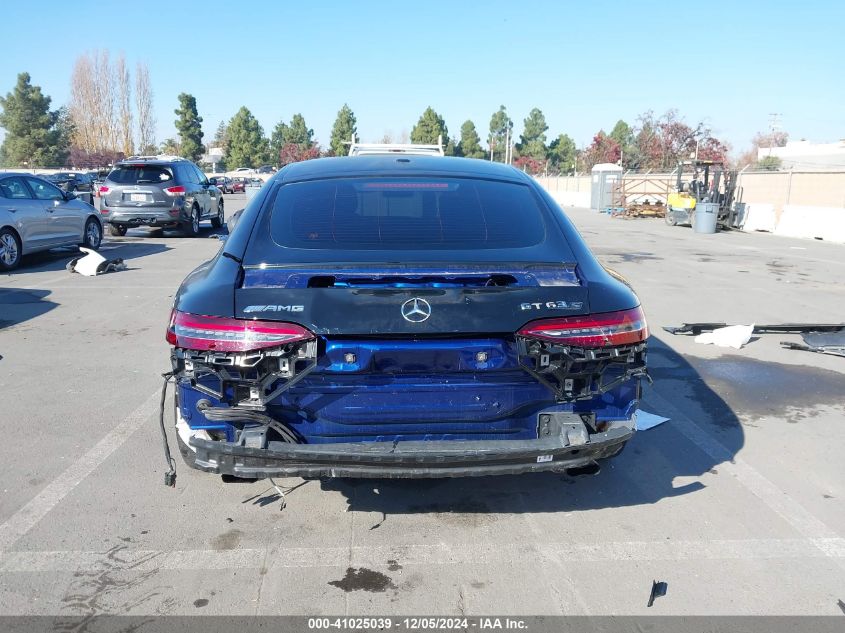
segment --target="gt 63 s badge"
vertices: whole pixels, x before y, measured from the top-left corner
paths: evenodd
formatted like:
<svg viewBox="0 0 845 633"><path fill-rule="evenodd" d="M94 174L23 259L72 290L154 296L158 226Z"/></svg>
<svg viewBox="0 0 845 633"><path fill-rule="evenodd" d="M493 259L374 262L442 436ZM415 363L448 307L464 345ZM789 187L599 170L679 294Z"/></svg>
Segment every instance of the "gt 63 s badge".
<svg viewBox="0 0 845 633"><path fill-rule="evenodd" d="M579 310L583 308L583 302L578 301L574 302L560 301L550 301L546 302L542 302L520 303L520 310L541 310L545 309L556 310Z"/></svg>

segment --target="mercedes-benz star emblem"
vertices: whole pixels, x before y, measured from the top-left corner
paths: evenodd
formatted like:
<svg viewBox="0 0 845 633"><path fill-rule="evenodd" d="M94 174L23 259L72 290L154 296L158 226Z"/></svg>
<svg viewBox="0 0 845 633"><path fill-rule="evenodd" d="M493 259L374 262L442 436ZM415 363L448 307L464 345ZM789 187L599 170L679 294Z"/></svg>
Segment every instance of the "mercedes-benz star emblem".
<svg viewBox="0 0 845 633"><path fill-rule="evenodd" d="M414 298L408 300L401 305L401 312L404 319L410 322L416 323L420 323L427 320L431 314L431 306L426 300L419 298Z"/></svg>

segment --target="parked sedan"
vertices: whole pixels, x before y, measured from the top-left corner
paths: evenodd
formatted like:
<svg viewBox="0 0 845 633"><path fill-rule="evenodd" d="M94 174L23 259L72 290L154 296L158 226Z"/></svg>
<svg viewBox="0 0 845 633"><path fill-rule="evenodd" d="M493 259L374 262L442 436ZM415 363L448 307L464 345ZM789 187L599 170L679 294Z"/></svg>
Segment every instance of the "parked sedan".
<svg viewBox="0 0 845 633"><path fill-rule="evenodd" d="M223 194L232 193L234 192L232 185L232 179L224 176L217 176L209 178L209 183L217 187Z"/></svg>
<svg viewBox="0 0 845 633"><path fill-rule="evenodd" d="M68 192L92 192L93 188L93 177L87 173L65 172L59 172L45 177L46 179L55 184L60 188Z"/></svg>
<svg viewBox="0 0 845 633"><path fill-rule="evenodd" d="M35 176L9 173L0 175L0 271L12 270L20 264L20 256L60 246L82 245L95 250L100 247L104 228L93 206L77 199L72 192L65 192L46 180Z"/></svg>
<svg viewBox="0 0 845 633"><path fill-rule="evenodd" d="M625 282L602 267L561 209L533 179L509 166L470 159L396 155L319 159L287 165L261 189L237 219L219 255L189 274L177 293L167 332L177 393L176 431L180 451L190 466L208 472L247 478L283 476L332 477L446 477L551 471L584 474L597 472L597 461L618 454L633 434L642 378L646 376L647 324L637 296Z"/></svg>
<svg viewBox="0 0 845 633"><path fill-rule="evenodd" d="M242 177L236 177L231 180L231 193L242 193L245 191L245 187L249 179Z"/></svg>

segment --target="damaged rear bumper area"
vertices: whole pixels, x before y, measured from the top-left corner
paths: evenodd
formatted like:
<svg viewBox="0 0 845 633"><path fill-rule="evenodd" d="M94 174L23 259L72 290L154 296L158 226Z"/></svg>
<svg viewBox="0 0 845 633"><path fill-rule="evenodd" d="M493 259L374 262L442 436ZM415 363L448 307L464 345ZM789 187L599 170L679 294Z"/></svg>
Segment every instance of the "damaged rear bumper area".
<svg viewBox="0 0 845 633"><path fill-rule="evenodd" d="M193 467L207 472L245 478L285 477L431 478L515 474L546 471L591 474L598 472L596 461L619 454L634 432L632 420L611 422L602 433L590 433L579 415L564 413L543 414L542 422L550 432L549 436L533 440L421 441L316 444L291 444L276 442L265 448L247 446L266 442L266 438L250 437L236 443L207 440L194 435L188 438L188 446L182 445L183 454Z"/></svg>

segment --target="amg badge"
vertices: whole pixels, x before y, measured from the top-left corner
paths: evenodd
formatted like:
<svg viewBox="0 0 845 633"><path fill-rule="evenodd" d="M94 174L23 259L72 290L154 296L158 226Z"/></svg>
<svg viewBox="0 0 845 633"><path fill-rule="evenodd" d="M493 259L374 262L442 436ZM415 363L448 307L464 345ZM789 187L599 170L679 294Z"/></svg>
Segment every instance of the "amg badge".
<svg viewBox="0 0 845 633"><path fill-rule="evenodd" d="M262 312L304 312L304 305L250 305L243 309L243 313Z"/></svg>

